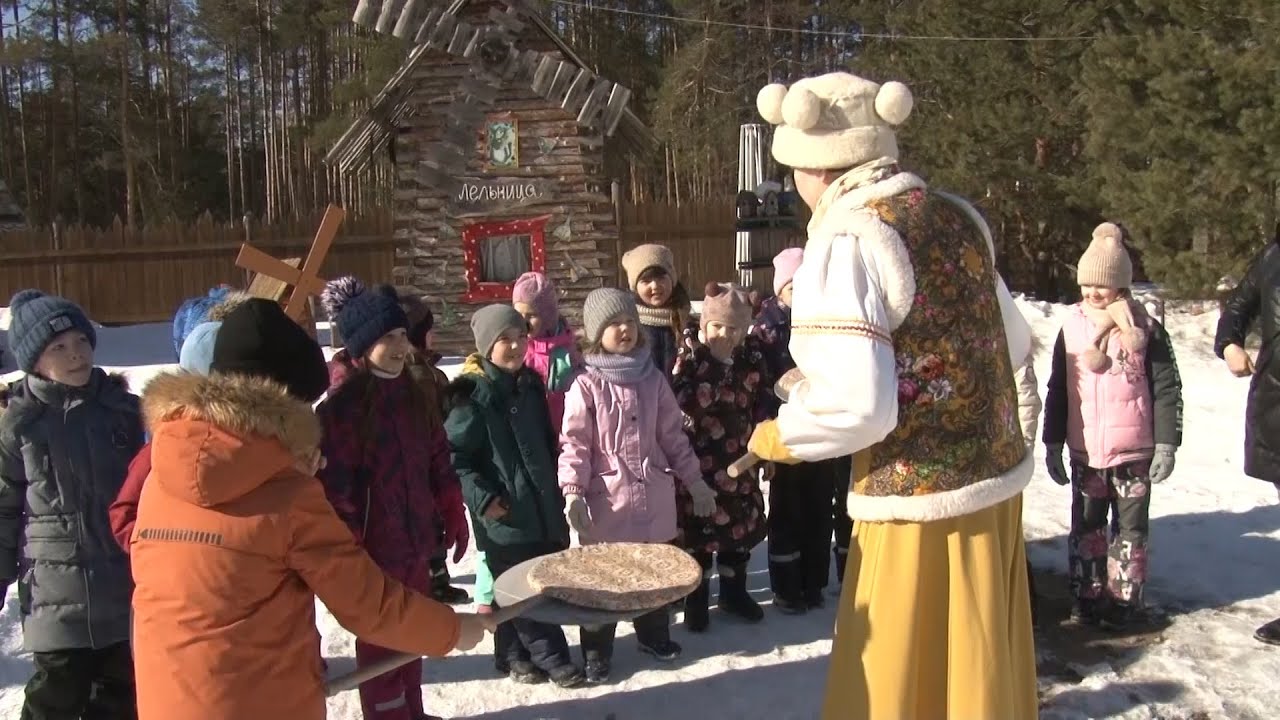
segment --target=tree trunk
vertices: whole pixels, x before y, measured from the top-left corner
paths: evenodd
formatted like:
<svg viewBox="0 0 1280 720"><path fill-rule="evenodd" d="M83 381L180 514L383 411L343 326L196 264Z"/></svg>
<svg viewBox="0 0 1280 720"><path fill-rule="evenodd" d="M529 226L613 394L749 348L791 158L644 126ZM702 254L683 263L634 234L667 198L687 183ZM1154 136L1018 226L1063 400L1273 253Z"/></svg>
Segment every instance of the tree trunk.
<svg viewBox="0 0 1280 720"><path fill-rule="evenodd" d="M80 89L79 70L75 52L75 33L77 23L71 2L67 2L64 6L66 14L66 24L68 51L68 65L71 87L70 111L71 115L70 128L70 151L73 191L77 222L86 223L82 171L82 161L80 146Z"/></svg>
<svg viewBox="0 0 1280 720"><path fill-rule="evenodd" d="M127 25L128 15L127 0L117 0L118 24L117 33L120 81L119 116L121 151L125 174L125 222L128 227L137 227L137 209L139 202L137 180L133 154L132 139L129 120L130 88L128 41Z"/></svg>

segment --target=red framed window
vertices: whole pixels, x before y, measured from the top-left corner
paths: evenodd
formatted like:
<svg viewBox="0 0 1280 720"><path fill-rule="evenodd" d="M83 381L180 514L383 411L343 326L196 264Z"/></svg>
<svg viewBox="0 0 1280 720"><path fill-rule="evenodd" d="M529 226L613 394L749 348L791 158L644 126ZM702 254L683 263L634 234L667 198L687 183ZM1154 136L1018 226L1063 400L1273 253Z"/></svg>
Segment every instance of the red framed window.
<svg viewBox="0 0 1280 720"><path fill-rule="evenodd" d="M545 227L550 215L506 221L478 222L464 226L462 235L467 292L461 298L462 302L472 303L510 300L515 280L525 272L545 272Z"/></svg>

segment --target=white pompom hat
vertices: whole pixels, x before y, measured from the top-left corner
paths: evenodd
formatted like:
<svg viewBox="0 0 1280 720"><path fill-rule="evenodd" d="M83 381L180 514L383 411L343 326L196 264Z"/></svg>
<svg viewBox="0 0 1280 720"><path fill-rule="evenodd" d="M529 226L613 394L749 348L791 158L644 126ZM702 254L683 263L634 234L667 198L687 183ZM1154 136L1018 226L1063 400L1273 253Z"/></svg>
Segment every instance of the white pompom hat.
<svg viewBox="0 0 1280 720"><path fill-rule="evenodd" d="M907 86L899 82L888 82L882 85L848 73L838 72L800 80L788 87L781 84L769 84L758 93L757 110L765 120L776 126L771 152L777 161L792 168L811 169L840 169L851 168L882 157L897 158L898 150L893 126L899 125L907 119L913 107L913 97Z"/></svg>

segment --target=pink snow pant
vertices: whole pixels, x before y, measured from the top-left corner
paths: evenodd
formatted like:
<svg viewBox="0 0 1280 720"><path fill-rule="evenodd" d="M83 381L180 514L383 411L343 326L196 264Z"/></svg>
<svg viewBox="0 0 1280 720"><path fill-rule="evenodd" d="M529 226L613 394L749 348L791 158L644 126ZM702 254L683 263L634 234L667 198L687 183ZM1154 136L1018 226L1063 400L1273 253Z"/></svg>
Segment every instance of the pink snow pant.
<svg viewBox="0 0 1280 720"><path fill-rule="evenodd" d="M363 683L358 687L364 720L421 720L425 715L421 687L422 662L420 658ZM396 651L357 640L355 644L357 667L364 667L390 655L396 654Z"/></svg>

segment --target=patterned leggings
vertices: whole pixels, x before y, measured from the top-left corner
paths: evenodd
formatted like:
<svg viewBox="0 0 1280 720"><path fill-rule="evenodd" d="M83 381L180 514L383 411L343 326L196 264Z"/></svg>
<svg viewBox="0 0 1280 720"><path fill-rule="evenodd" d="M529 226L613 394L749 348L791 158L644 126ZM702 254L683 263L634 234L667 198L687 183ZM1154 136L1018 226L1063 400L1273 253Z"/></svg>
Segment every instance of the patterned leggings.
<svg viewBox="0 0 1280 720"><path fill-rule="evenodd" d="M1149 460L1142 460L1105 469L1096 469L1072 462L1072 520L1068 543L1070 589L1073 597L1083 600L1106 600L1141 607L1147 573L1150 499ZM1113 503L1117 510L1118 532L1108 541L1108 515Z"/></svg>

